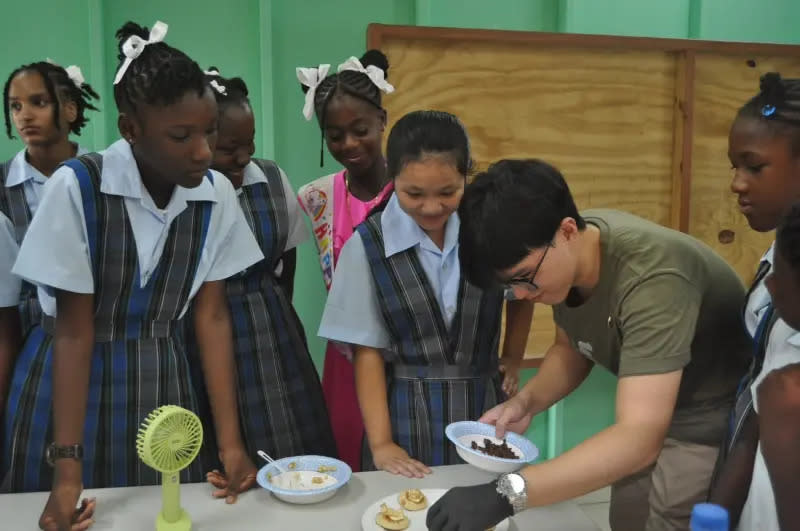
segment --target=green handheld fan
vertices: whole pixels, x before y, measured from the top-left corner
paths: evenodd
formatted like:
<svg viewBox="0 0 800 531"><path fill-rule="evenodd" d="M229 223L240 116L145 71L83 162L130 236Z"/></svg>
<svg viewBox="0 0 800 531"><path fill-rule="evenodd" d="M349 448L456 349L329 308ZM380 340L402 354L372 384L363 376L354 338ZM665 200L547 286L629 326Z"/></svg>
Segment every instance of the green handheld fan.
<svg viewBox="0 0 800 531"><path fill-rule="evenodd" d="M136 444L139 457L144 463L162 474L162 509L156 519L156 531L189 531L191 527L191 519L180 505L179 472L188 466L196 457L202 444L203 434L201 421L194 413L178 406L166 405L153 410L143 422L138 432Z"/></svg>

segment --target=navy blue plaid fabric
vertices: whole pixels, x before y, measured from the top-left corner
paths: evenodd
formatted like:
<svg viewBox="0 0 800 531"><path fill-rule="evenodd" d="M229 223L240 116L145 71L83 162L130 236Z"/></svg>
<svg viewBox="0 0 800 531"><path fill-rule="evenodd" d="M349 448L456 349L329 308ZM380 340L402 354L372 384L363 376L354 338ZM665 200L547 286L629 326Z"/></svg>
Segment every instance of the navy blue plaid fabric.
<svg viewBox="0 0 800 531"><path fill-rule="evenodd" d="M84 436L83 482L86 488L95 488L154 484L160 483L159 474L138 459L135 446L136 434L141 423L152 410L162 405L174 404L197 412L198 406L184 347L177 333L181 326L178 318L188 299L209 226L212 202L193 201L172 223L161 260L146 286L140 287L136 245L122 197L102 194L100 188L102 157L98 154L88 154L64 163L75 171L80 187L95 281L95 345L92 353ZM15 366L6 410L3 448L6 473L2 489L11 492L49 490L52 483L52 470L44 460L45 447L52 439L52 355L54 319L44 316L42 325L30 334ZM207 457L202 453L181 475L182 481L196 482L204 479Z"/></svg>
<svg viewBox="0 0 800 531"><path fill-rule="evenodd" d="M413 457L431 466L461 463L454 448L446 439L444 431L448 423L464 420L475 420L489 408L504 400L498 368L498 346L503 295L501 291L482 291L468 283L462 275L456 314L449 330L443 319L439 304L413 248L386 258L381 227L381 212L375 212L357 228L362 239L385 323L390 334L392 362L387 366L389 408L391 419L393 440ZM442 378L424 376L426 367L447 367L460 367L466 376ZM395 377L398 366L419 367L419 378ZM366 444L362 461L364 469L375 469Z"/></svg>
<svg viewBox="0 0 800 531"><path fill-rule="evenodd" d="M7 187L5 183L11 166L11 159L0 165L0 211L8 217L15 229L15 235L18 243L21 244L32 218L29 206L26 199L23 184ZM23 339L29 334L32 328L40 323L42 314L35 286L23 280L20 298L19 309Z"/></svg>
<svg viewBox="0 0 800 531"><path fill-rule="evenodd" d="M238 406L245 445L254 462L258 462L257 450L263 450L276 458L307 454L336 456L336 448L319 378L307 347L302 326L274 272L286 246L289 228L288 210L285 196L279 169L272 161L253 159L267 178L267 182L242 187L239 199L245 217L266 259L227 280L227 292L232 318L238 381Z"/></svg>

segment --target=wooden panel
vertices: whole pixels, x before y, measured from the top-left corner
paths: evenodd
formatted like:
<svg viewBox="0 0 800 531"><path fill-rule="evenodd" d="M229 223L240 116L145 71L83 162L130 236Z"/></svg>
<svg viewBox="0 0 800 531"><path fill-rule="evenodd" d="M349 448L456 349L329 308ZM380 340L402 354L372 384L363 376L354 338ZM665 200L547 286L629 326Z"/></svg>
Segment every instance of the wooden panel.
<svg viewBox="0 0 800 531"><path fill-rule="evenodd" d="M671 201L671 214L670 227L688 233L689 226L692 161L694 87L695 65L695 55L693 51L687 51L677 55L675 87L675 96L673 106L674 125L672 167L673 183Z"/></svg>
<svg viewBox="0 0 800 531"><path fill-rule="evenodd" d="M757 55L719 55L698 52L696 60L692 190L691 197L690 233L709 244L729 262L746 282L750 281L762 255L772 241L773 233L759 234L750 229L744 216L739 212L735 197L730 190L732 173L727 155L727 143L729 128L739 108L758 91L759 76L768 71L778 71L787 77L800 77L800 57L768 57ZM729 243L721 243L720 231L733 231L734 239ZM749 66L747 61L753 61L754 66Z"/></svg>
<svg viewBox="0 0 800 531"><path fill-rule="evenodd" d="M747 282L772 236L753 233L739 213L729 187L730 174L726 157L728 129L737 109L757 91L759 74L772 70L800 78L800 46L544 33L370 25L367 43L386 52L391 62L391 79L398 92L385 99L391 124L410 110L433 108L455 112L468 127L479 170L498 158L540 157L561 168L580 208L607 207L622 209L693 234L720 252ZM540 356L553 340L552 314L549 307L537 307L526 357ZM718 235L725 229L735 233L734 242L722 245Z"/></svg>
<svg viewBox="0 0 800 531"><path fill-rule="evenodd" d="M674 55L655 52L525 48L505 43L456 44L418 41L389 40L382 45L391 62L391 80L398 90L385 100L391 124L409 111L427 108L446 110L458 115L469 129L474 157L480 170L499 158L535 157L550 161L562 170L580 208L609 207L624 209L666 225L670 222L672 181L674 80L676 64ZM529 356L541 355L551 342L554 334L550 307L537 307L527 352Z"/></svg>

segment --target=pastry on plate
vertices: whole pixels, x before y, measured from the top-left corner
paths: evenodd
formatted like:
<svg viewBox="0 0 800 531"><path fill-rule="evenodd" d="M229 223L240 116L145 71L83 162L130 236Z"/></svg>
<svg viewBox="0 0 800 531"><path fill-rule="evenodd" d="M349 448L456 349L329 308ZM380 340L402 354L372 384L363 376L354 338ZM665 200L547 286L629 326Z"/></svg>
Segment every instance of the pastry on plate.
<svg viewBox="0 0 800 531"><path fill-rule="evenodd" d="M410 489L402 492L398 497L398 501L401 506L407 510L412 511L417 511L425 509L428 505L425 495L418 489Z"/></svg>
<svg viewBox="0 0 800 531"><path fill-rule="evenodd" d="M408 528L410 524L409 520L401 509L395 509L389 508L386 504L382 504L380 511L376 516L376 523L383 528L392 531L400 531Z"/></svg>

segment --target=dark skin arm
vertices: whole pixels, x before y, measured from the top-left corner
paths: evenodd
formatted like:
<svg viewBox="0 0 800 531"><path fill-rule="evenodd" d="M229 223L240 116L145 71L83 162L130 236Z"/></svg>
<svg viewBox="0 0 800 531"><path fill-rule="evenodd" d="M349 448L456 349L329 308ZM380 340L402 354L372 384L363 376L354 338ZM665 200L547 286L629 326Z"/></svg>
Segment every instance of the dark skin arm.
<svg viewBox="0 0 800 531"><path fill-rule="evenodd" d="M752 409L744 422L740 437L728 456L717 481L710 495L709 501L722 506L728 509L732 529L737 525L749 491L754 463L759 441L759 418Z"/></svg>
<svg viewBox="0 0 800 531"><path fill-rule="evenodd" d="M296 249L292 249L285 252L281 258L283 266L279 279L279 283L283 288L286 294L288 301L292 301L296 268Z"/></svg>
<svg viewBox="0 0 800 531"><path fill-rule="evenodd" d="M221 460L225 469L225 476L216 471L209 473L208 480L220 489L214 493L214 497L225 498L227 503L235 503L238 494L251 488L255 482L256 468L246 453L241 437L236 390L236 377L231 318L225 291L225 280L204 283L194 298L194 322L199 352L212 412Z"/></svg>
<svg viewBox="0 0 800 531"><path fill-rule="evenodd" d="M0 418L2 418L8 393L8 390L15 361L21 348L21 323L17 307L5 307L0 309Z"/></svg>
<svg viewBox="0 0 800 531"><path fill-rule="evenodd" d="M761 449L769 474L775 498L780 529L800 529L800 505L797 501L797 493L800 486L800 421L800 364L793 364L774 371L767 375L758 387L759 413L758 420L760 435Z"/></svg>
<svg viewBox="0 0 800 531"><path fill-rule="evenodd" d="M53 381L53 441L58 445L82 444L87 400L91 358L94 345L94 296L90 294L79 294L60 290L56 292L57 313L52 361ZM84 500L83 511L76 511L75 507L82 490L82 475L81 462L73 459L61 459L56 461L52 490L39 522L40 528L48 530L86 530L92 523L91 517L94 510L94 501Z"/></svg>

